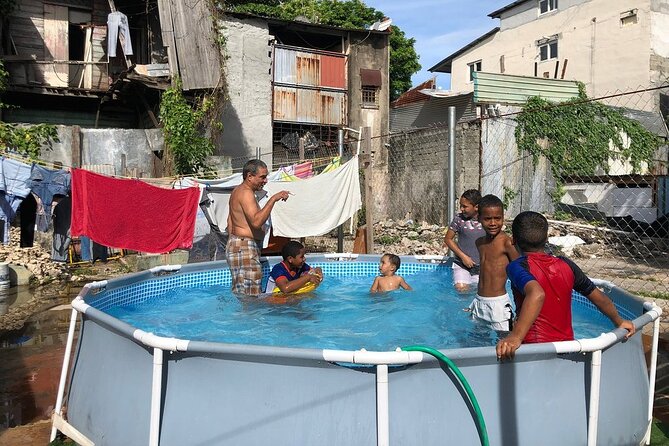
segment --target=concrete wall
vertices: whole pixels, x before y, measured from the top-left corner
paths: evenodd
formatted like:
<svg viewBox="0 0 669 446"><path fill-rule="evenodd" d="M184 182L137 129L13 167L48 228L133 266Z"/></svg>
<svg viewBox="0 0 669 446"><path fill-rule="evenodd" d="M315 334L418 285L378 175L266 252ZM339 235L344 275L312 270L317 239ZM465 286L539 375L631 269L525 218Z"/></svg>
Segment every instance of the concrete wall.
<svg viewBox="0 0 669 446"><path fill-rule="evenodd" d="M388 150L385 144L389 142L389 103L390 103L388 74L389 70L389 57L388 34L349 34L348 49L349 56L348 79L348 126L352 128L371 127L373 159L373 165L372 186L375 191L390 191L388 180ZM362 108L362 89L360 73L360 69L373 69L380 70L382 75L382 85L378 92L378 108ZM386 204L386 196L374 193L374 212L382 212Z"/></svg>
<svg viewBox="0 0 669 446"><path fill-rule="evenodd" d="M103 164L112 164L117 175L123 175L121 161L122 155L126 155L126 169L135 170L144 177L153 177L155 156L153 151L163 151L164 141L161 129L92 129L80 128L80 165ZM43 148L40 155L41 159L51 162L61 162L65 167L73 166L76 159L76 143L73 145L73 126L57 126L60 142L53 144L51 149Z"/></svg>
<svg viewBox="0 0 669 446"><path fill-rule="evenodd" d="M657 36L655 46L666 50L667 46L659 42L666 42L666 13L658 11L651 16L650 0L609 0L571 1L561 0L559 11L538 16L538 2L528 2L518 7L521 12L516 16L511 16L512 10L502 16L501 30L488 40L453 59L451 89L455 91L471 91L474 85L469 81L469 69L467 64L478 60L482 60L482 72L501 73L500 57L504 57L504 74L534 76L534 64L539 61L539 49L535 41L558 33L558 58L538 63L538 77L548 72L550 78L554 77L556 61L560 62L558 73L559 78L566 60L568 61L564 79L583 81L590 96L602 96L608 93L648 86L652 80L650 68L651 52L651 28ZM620 14L631 9L637 9L638 23L622 27L620 22ZM637 108L651 111L655 100L649 94L647 98L639 99Z"/></svg>
<svg viewBox="0 0 669 446"><path fill-rule="evenodd" d="M658 85L666 84L669 80L669 34L667 31L669 28L669 3L665 0L651 0L650 23L651 40L650 57L650 70L651 82Z"/></svg>
<svg viewBox="0 0 669 446"><path fill-rule="evenodd" d="M217 154L233 157L233 168L241 167L249 157L255 157L256 147L260 147L263 154L263 160L271 165L272 141L272 106L271 47L269 43L271 38L266 21L251 18L245 19L227 17L219 23L219 29L225 40L224 49L226 82L227 86L227 102L223 117L223 132L216 144Z"/></svg>
<svg viewBox="0 0 669 446"><path fill-rule="evenodd" d="M377 184L373 190L375 197L383 197L383 204L374 216L375 222L385 218L401 219L406 216L418 221L444 225L448 223L448 131L447 127L436 127L392 135L388 155L387 176L388 180L387 189L379 189ZM479 188L479 167L480 123L476 122L456 124L455 194L458 198L465 189Z"/></svg>

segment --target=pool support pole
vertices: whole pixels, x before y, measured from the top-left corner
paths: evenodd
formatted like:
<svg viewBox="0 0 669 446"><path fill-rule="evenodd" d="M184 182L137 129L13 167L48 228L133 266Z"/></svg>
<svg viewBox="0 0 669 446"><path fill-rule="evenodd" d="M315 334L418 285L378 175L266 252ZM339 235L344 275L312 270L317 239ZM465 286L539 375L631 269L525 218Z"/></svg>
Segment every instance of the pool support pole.
<svg viewBox="0 0 669 446"><path fill-rule="evenodd" d="M653 303L649 305L644 304L644 309L651 311L655 311L658 315L653 322L653 332L650 367L649 374L649 390L648 413L648 428L644 439L646 445L650 445L653 414L654 398L658 351L659 337L661 308Z"/></svg>
<svg viewBox="0 0 669 446"><path fill-rule="evenodd" d="M59 384L56 403L54 410L54 415L62 416L62 406L65 384L67 377L67 373L69 369L69 365L71 354L78 312L74 307L72 310L68 334ZM50 442L54 441L56 436L57 430L55 424L51 428Z"/></svg>
<svg viewBox="0 0 669 446"><path fill-rule="evenodd" d="M587 430L588 434L587 443L588 446L596 446L597 442L598 416L599 412L600 392L601 376L602 354L602 350L595 350L591 356L591 368L590 391L589 402L588 425Z"/></svg>
<svg viewBox="0 0 669 446"><path fill-rule="evenodd" d="M428 347L415 345L411 346L402 347L402 351L418 351L430 354L446 365L456 376L466 392L469 398L476 415L477 428L480 440L482 446L489 446L489 440L484 418L476 398L468 382L455 363L438 350Z"/></svg>
<svg viewBox="0 0 669 446"><path fill-rule="evenodd" d="M160 414L162 390L163 356L163 350L159 348L153 348L153 373L150 418L149 446L159 446L160 430Z"/></svg>
<svg viewBox="0 0 669 446"><path fill-rule="evenodd" d="M376 368L377 400L377 446L389 446L389 402L388 379L388 364L378 364Z"/></svg>

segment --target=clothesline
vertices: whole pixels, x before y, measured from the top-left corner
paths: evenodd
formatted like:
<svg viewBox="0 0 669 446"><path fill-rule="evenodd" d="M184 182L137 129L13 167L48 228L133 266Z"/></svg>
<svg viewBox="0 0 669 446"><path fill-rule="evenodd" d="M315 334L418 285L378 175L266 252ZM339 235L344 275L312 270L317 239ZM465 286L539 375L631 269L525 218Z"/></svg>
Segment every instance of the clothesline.
<svg viewBox="0 0 669 446"><path fill-rule="evenodd" d="M70 170L76 167L67 165L63 163L56 163L36 158L29 158L17 153L11 152L6 150L0 151L0 155L4 156L11 159L28 164L34 163L46 167L54 169ZM125 179L139 179L150 183L155 182L160 183L167 180L175 181L183 178L204 179L202 180L210 179L208 173L219 175L220 170L204 170L200 175L196 176L189 174L176 175L172 176L140 178L120 175L109 175L114 178ZM279 168L306 162L311 162L315 168L327 166L336 156L325 157L299 160L285 166L280 166ZM226 175L242 172L243 168L234 168L236 169L226 170Z"/></svg>

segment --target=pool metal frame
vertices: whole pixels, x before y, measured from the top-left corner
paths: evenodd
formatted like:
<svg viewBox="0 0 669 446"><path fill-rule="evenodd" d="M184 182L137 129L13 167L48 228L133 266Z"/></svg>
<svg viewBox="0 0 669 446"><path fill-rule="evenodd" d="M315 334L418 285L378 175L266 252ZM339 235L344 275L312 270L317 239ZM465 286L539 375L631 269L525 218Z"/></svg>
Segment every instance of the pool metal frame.
<svg viewBox="0 0 669 446"><path fill-rule="evenodd" d="M203 266L226 267L225 262L209 262L202 264L160 266L111 281L98 281L86 285L72 303L72 311L62 369L52 421L51 441L55 440L56 432L60 431L81 445L95 445L90 439L66 419L63 408L65 390L72 357L75 331L78 315L92 318L100 324L132 339L151 350L153 358L151 385L150 421L148 445L159 446L164 388L164 352L180 352L209 353L265 357L269 356L278 357L276 352L283 352L291 358L310 361L324 361L334 364L353 364L376 367L376 445L382 446L390 445L389 388L389 367L435 362L434 358L419 352L392 351L388 352L367 351L362 349L356 351L303 349L203 342L163 337L137 329L86 303L85 299L104 290L113 282L120 282L122 286L135 282L167 276L203 271ZM590 354L589 391L587 410L587 446L597 445L602 359L603 352L624 340L626 329L615 329L596 338L522 346L515 357L575 354ZM653 322L653 332L648 386L647 427L641 443L650 444L650 432L652 417L661 309L652 302L644 302L609 282L596 280L596 285L605 289L609 295L614 292L630 302L642 303L643 313L632 321L639 332L645 324ZM364 262L377 261L379 256L342 253L310 256L310 263L317 262L319 258L325 261ZM407 262L441 264L450 265L450 258L439 256L402 256L403 266ZM494 356L494 346L467 350L487 351ZM459 350L445 350L463 358L468 357ZM270 262L277 262L276 258L268 258Z"/></svg>

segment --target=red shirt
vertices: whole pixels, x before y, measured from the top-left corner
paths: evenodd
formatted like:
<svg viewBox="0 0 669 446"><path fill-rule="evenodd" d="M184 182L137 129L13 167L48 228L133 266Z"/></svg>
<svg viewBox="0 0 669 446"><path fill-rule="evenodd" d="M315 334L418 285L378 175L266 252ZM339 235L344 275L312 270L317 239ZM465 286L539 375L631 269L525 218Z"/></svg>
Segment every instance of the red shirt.
<svg viewBox="0 0 669 446"><path fill-rule="evenodd" d="M571 308L573 289L586 296L592 292L595 286L576 264L565 258L557 257L541 252L533 252L517 259L507 266L507 274L511 282L517 313L521 312L525 296L524 291L525 285L532 280L536 280L544 290L545 299L539 315L529 330L523 342L530 343L565 341L574 339Z"/></svg>

